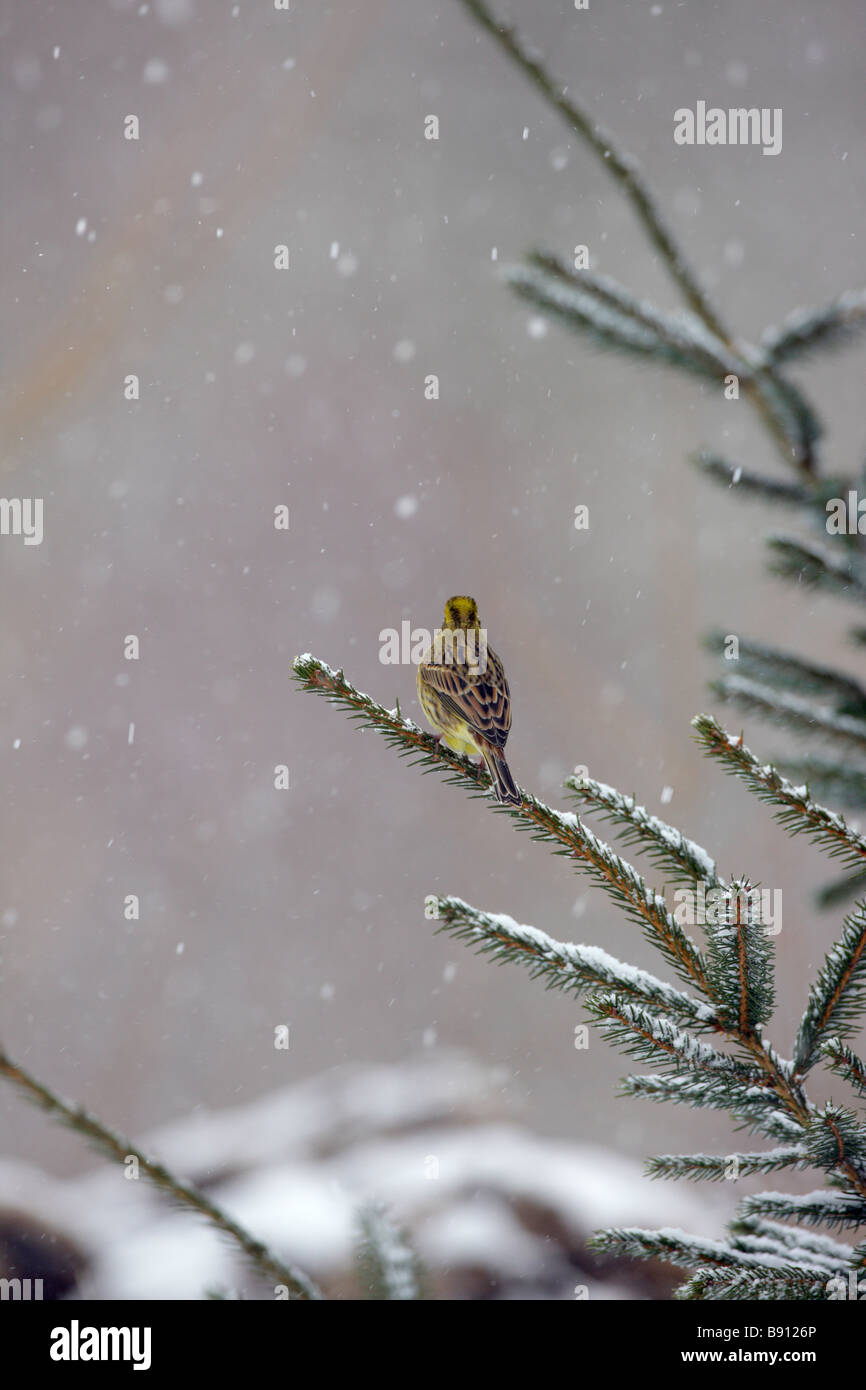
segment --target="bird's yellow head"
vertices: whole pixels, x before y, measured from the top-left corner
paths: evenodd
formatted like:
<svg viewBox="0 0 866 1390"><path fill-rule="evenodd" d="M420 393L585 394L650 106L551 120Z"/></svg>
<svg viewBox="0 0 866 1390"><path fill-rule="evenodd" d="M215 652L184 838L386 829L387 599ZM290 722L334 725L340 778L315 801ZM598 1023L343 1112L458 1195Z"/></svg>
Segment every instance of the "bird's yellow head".
<svg viewBox="0 0 866 1390"><path fill-rule="evenodd" d="M477 630L480 626L477 604L474 598L466 596L455 596L446 601L443 626L447 629Z"/></svg>

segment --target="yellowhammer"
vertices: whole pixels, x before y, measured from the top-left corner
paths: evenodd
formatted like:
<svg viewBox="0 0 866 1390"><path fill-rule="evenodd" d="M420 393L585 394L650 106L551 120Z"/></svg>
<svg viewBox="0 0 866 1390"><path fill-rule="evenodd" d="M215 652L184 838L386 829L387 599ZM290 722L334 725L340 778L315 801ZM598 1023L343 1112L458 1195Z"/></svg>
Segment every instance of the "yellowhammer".
<svg viewBox="0 0 866 1390"><path fill-rule="evenodd" d="M511 705L509 689L501 660L486 644L486 635L481 630L476 601L469 596L454 596L446 602L442 634L424 654L417 670L417 688L419 700L427 718L451 749L459 753L482 756L500 803L520 805L522 800L504 756L504 750L511 725Z"/></svg>

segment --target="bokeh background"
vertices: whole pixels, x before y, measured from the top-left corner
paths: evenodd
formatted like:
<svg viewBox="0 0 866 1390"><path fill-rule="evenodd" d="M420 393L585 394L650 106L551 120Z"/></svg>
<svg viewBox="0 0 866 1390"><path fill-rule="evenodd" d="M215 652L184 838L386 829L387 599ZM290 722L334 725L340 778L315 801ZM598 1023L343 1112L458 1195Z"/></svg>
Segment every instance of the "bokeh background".
<svg viewBox="0 0 866 1390"><path fill-rule="evenodd" d="M291 657L309 649L382 701L415 714L414 669L379 663L381 628L436 625L449 593L472 592L510 675L515 715L509 756L517 780L558 805L562 778L580 763L702 841L723 867L785 890L776 1037L784 1050L811 972L839 924L811 906L828 864L785 837L767 810L703 759L690 738L689 718L714 706L701 636L709 627L787 644L852 670L836 606L768 578L761 541L777 517L708 485L686 460L703 443L743 466L783 473L750 409L691 379L596 352L513 297L500 269L539 244L565 257L585 242L592 266L669 308L678 298L615 184L453 0L294 1L288 14L263 1L6 0L2 7L3 495L44 497L44 544L2 537L2 1039L14 1057L131 1134L313 1078L342 1063L402 1063L443 1047L469 1050L532 1131L632 1154L732 1144L725 1118L616 1099L625 1062L599 1042L574 1050L575 1006L435 935L422 913L425 894L446 892L658 969L638 932L566 864L454 789L409 770L378 739L293 687ZM635 155L727 320L746 337L863 279L863 11L859 0L647 3L510 0L509 13L575 95ZM826 420L825 467L851 470L863 454L863 348L807 368L803 378ZM784 149L676 147L672 111L696 103L783 107ZM82 1145L1 1089L2 1151L63 1176L92 1165ZM769 756L780 736L749 719L746 741ZM290 246L291 269L274 270L274 245ZM274 791L274 765L289 765L290 790ZM291 1025L290 1051L273 1048L276 1025ZM290 506L290 532L274 531L277 504ZM140 637L140 661L124 660L125 635ZM140 401L123 399L128 373L140 376ZM140 920L124 920L124 898L140 895ZM590 506L590 530L574 531L578 503ZM140 140L122 138L127 114L139 116ZM424 140L426 115L439 115L439 141ZM440 400L424 400L427 374L440 377Z"/></svg>

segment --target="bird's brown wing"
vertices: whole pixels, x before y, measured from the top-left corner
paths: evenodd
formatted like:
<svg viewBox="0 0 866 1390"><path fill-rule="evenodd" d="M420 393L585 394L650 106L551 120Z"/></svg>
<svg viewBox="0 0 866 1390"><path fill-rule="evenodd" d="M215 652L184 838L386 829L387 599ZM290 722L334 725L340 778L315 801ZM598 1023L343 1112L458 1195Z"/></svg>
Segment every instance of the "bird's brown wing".
<svg viewBox="0 0 866 1390"><path fill-rule="evenodd" d="M426 663L420 668L421 679L436 692L444 705L458 718L465 721L471 733L480 735L495 747L504 748L511 725L511 706L509 689L501 662L494 652L488 647L486 671L482 674L474 676L464 664Z"/></svg>

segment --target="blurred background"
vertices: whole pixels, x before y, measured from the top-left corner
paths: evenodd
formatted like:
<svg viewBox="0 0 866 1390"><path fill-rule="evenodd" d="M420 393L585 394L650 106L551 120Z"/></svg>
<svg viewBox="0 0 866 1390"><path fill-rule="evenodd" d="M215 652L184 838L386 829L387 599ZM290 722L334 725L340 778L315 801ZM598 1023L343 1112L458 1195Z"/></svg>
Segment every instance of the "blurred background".
<svg viewBox="0 0 866 1390"><path fill-rule="evenodd" d="M561 806L561 780L579 763L704 843L722 868L785 891L775 1040L785 1052L810 973L839 926L811 905L828 865L787 838L764 807L702 758L689 734L714 669L698 642L707 628L787 643L856 673L861 657L845 652L837 604L801 596L767 576L762 541L777 517L708 485L686 461L703 443L738 464L785 476L750 407L685 377L597 352L513 297L500 270L536 245L569 259L583 242L593 267L670 309L679 301L616 185L454 0L270 4L196 0L6 0L2 7L3 496L44 498L44 543L1 538L3 755L0 1034L10 1053L46 1082L134 1136L315 1083L339 1066L405 1076L454 1056L481 1078L471 1095L531 1135L641 1160L650 1152L736 1147L726 1117L615 1098L626 1063L597 1039L575 1051L576 1006L511 969L494 970L423 920L424 895L444 892L659 970L638 931L567 864L434 776L422 779L383 745L289 681L291 658L311 650L377 699L419 719L412 668L380 664L382 628L436 625L450 593L471 593L510 677L514 715L508 758L518 782ZM510 0L508 12L582 104L634 154L726 319L743 337L863 280L863 18L859 0L663 4ZM799 371L827 424L823 466L851 471L863 453L863 348ZM673 111L698 101L784 109L783 153L674 145ZM74 1181L94 1164L83 1145L0 1087L2 1154L55 1180ZM670 1191L648 1187L645 1222L669 1216ZM752 719L746 742L769 757L779 737ZM707 1196L709 1229L734 1204L733 1192ZM289 766L290 790L274 790L274 765ZM290 506L290 531L273 529L278 504ZM589 531L573 529L576 505L589 506ZM274 1050L277 1026L290 1026L290 1050ZM128 634L139 636L140 660L123 659ZM289 246L290 270L273 268L278 244ZM139 117L140 139L123 139L127 115ZM427 115L439 116L439 140L424 140ZM124 399L127 375L139 376L140 399ZM439 376L439 400L424 399L427 375ZM123 916L129 894L140 898L139 920Z"/></svg>

